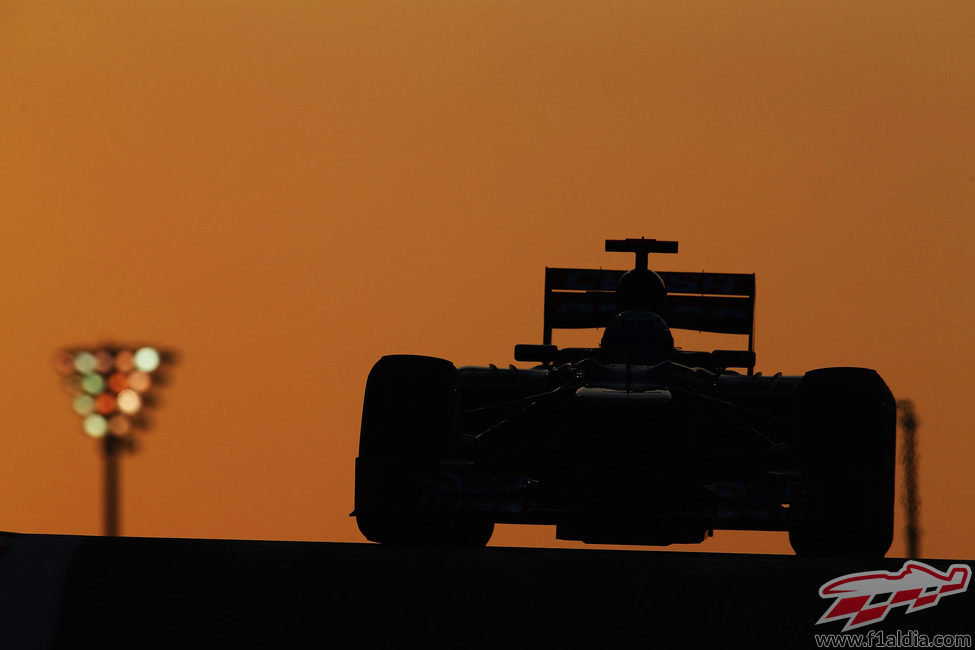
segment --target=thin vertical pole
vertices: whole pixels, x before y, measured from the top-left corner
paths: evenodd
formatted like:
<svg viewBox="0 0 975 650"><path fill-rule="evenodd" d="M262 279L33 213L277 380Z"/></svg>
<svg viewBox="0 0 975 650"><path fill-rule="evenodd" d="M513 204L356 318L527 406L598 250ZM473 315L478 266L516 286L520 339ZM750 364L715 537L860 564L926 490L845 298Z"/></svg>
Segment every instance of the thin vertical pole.
<svg viewBox="0 0 975 650"><path fill-rule="evenodd" d="M898 405L900 412L900 422L903 433L902 444L902 462L904 469L904 492L903 499L907 517L905 531L908 558L918 558L920 554L919 500L917 457L917 437L918 419L915 414L912 400L899 400Z"/></svg>
<svg viewBox="0 0 975 650"><path fill-rule="evenodd" d="M121 442L113 434L105 435L103 448L105 464L104 487L104 528L106 536L119 536L119 453L121 449Z"/></svg>

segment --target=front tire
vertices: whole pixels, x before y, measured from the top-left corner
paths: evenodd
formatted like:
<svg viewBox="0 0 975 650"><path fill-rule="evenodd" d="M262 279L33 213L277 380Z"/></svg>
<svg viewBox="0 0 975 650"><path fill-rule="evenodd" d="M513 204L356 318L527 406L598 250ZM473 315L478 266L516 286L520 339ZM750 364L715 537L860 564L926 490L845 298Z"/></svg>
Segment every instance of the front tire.
<svg viewBox="0 0 975 650"><path fill-rule="evenodd" d="M471 513L438 512L427 497L439 486L439 461L456 451L459 377L455 367L449 361L431 357L407 355L384 356L376 363L367 379L355 479L355 515L360 532L369 540L383 544L416 545L485 546L493 532L494 522Z"/></svg>

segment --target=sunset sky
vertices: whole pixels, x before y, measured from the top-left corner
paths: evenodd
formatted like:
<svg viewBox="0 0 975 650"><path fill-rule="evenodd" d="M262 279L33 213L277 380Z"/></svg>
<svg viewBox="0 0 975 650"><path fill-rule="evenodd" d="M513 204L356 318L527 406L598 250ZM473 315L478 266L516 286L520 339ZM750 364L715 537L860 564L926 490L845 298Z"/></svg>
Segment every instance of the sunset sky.
<svg viewBox="0 0 975 650"><path fill-rule="evenodd" d="M513 345L541 340L544 266L627 267L630 256L603 252L604 239L642 236L679 240L681 255L650 257L661 270L756 272L758 369L768 374L844 364L877 368L897 397L914 399L920 419L923 554L928 557L975 558L975 440L973 422L975 185L975 4L969 2L616 2L108 1L79 3L7 0L0 5L0 365L4 433L0 438L0 530L97 535L101 530L101 464L96 443L86 438L53 369L52 354L62 346L108 341L157 342L182 353L139 451L124 458L122 532L126 535L362 541L349 514L363 386L371 365L385 353L431 354L463 364L511 363ZM785 534L717 532L701 551L790 552ZM559 546L553 528L504 526L491 543ZM892 556L904 553L900 518ZM572 338L595 345L599 332Z"/></svg>

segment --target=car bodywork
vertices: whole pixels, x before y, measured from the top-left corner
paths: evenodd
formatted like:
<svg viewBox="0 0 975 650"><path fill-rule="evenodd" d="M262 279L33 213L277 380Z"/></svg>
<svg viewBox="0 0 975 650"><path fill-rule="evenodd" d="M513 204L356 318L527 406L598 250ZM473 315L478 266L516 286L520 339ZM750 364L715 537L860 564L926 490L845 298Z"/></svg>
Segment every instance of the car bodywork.
<svg viewBox="0 0 975 650"><path fill-rule="evenodd" d="M632 271L546 268L542 345L516 345L515 360L537 362L534 367L463 366L430 357L395 355L384 357L374 366L367 383L356 471L355 515L361 532L372 541L401 544L486 544L495 523L555 524L557 538L593 543L659 545L700 542L720 529L787 531L797 553L813 555L884 555L892 538L895 409L890 390L874 370L859 368L826 368L795 376L755 373L754 333L755 275L710 273L656 273L648 269L649 253L677 253L677 243L647 239L607 240L606 250L636 253ZM671 328L748 336L744 350L687 351L674 346ZM605 328L599 348L559 348L551 344L553 329Z"/></svg>

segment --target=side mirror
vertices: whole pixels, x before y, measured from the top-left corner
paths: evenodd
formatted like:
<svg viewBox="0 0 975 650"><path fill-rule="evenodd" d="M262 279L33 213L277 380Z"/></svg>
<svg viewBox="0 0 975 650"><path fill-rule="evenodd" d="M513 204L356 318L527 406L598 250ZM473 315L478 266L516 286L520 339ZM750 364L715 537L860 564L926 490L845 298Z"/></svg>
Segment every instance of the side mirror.
<svg viewBox="0 0 975 650"><path fill-rule="evenodd" d="M514 349L514 356L516 361L537 362L549 363L555 361L558 356L558 349L556 345L534 344L517 344Z"/></svg>

